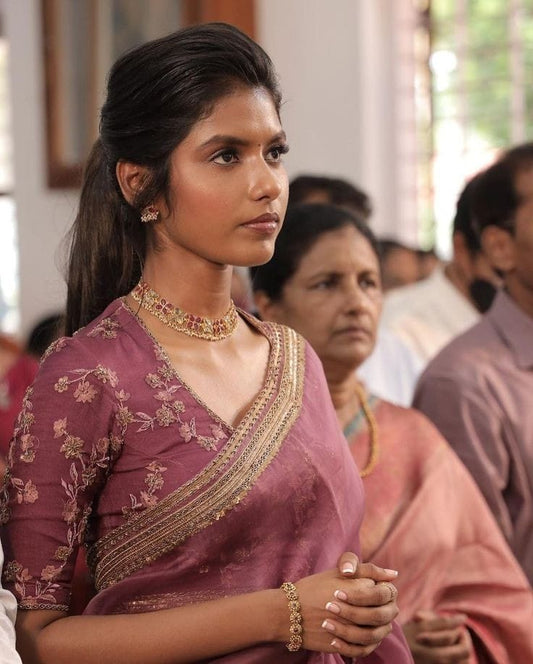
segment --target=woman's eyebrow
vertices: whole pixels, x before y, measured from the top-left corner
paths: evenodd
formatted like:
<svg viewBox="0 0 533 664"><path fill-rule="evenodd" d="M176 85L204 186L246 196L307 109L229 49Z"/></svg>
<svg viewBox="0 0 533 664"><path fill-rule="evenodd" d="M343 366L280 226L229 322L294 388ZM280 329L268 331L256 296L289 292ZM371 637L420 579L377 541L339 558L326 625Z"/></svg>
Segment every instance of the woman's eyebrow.
<svg viewBox="0 0 533 664"><path fill-rule="evenodd" d="M256 141L251 141L243 138L226 134L216 134L211 137L201 144L200 149L214 145L233 145L245 147ZM284 131L282 131L272 136L272 137L269 141L270 144L281 141L286 141L286 135Z"/></svg>

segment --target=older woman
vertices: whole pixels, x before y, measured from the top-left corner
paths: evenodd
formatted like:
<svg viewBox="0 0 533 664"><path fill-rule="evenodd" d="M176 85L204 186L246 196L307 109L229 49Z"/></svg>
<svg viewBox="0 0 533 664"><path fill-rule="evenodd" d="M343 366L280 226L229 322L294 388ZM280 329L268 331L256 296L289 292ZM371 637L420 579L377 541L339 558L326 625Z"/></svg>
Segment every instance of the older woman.
<svg viewBox="0 0 533 664"><path fill-rule="evenodd" d="M257 269L254 278L255 301L262 318L290 325L306 337L322 361L336 413L365 485L367 507L361 533L363 556L399 570L400 620L417 664L456 662L503 664L533 661L533 647L530 634L533 611L533 594L470 476L435 428L419 412L398 407L366 393L355 372L373 350L382 301L379 257L373 234L363 222L344 209L318 204L296 206L289 210L271 262Z"/></svg>

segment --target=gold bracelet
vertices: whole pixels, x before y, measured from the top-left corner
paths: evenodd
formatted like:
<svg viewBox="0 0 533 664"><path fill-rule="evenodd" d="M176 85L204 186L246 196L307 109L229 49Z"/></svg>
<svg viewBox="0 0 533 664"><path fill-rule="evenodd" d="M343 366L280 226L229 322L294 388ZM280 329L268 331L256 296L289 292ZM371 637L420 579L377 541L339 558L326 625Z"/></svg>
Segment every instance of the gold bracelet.
<svg viewBox="0 0 533 664"><path fill-rule="evenodd" d="M290 636L289 641L286 645L287 649L292 652L298 651L302 648L303 642L302 633L303 633L301 609L301 605L299 601L297 590L294 584L290 582L284 582L281 586L281 590L283 590L287 596L290 615L289 614L290 628L289 627Z"/></svg>

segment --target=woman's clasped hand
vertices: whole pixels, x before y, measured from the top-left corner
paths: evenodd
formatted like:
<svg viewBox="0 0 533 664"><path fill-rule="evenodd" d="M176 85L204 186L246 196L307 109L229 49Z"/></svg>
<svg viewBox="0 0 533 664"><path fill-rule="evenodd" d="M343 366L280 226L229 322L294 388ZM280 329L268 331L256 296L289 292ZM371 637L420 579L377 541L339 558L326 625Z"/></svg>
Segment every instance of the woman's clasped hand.
<svg viewBox="0 0 533 664"><path fill-rule="evenodd" d="M304 649L326 652L337 652L344 656L353 657L365 657L375 650L392 629L392 622L398 614L397 591L392 582L397 576L397 571L381 568L371 563L360 563L356 555L351 553L345 553L339 560L339 568L306 577L295 583L300 598L303 632L303 645ZM287 632L288 624L285 618L281 627Z"/></svg>
<svg viewBox="0 0 533 664"><path fill-rule="evenodd" d="M473 646L469 632L465 625L467 618L465 614L442 615L430 610L419 610L404 627L405 635L417 664L434 664L445 661L451 664L459 664L469 662Z"/></svg>

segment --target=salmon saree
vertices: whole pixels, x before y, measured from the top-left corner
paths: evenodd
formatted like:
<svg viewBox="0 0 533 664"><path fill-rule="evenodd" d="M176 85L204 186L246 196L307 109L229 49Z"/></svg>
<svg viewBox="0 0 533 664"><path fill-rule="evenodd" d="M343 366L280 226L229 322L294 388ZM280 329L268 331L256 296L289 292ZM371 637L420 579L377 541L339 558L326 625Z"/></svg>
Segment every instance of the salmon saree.
<svg viewBox="0 0 533 664"><path fill-rule="evenodd" d="M163 351L123 301L117 300L101 316L73 337L60 340L51 348L19 418L9 460L10 469L3 506L6 556L5 583L18 597L20 607L68 610L74 562L80 541L88 546L88 559L97 592L84 611L88 614L135 613L153 611L268 588L335 566L339 555L346 550L358 551L358 532L363 510L363 490L336 420L318 358L299 336L287 328L246 318L270 341L270 358L264 386L236 428L225 423L182 381ZM233 662L322 662L330 664L343 662L341 656L307 652L289 653L283 644L264 644L215 660ZM367 661L400 664L411 661L398 626Z"/></svg>
<svg viewBox="0 0 533 664"><path fill-rule="evenodd" d="M467 626L472 634L479 663L510 664L533 661L533 594L522 571L511 553L478 489L463 465L430 422L421 413L370 397L369 403L376 421L379 450L379 463L363 481L366 494L366 511L360 534L363 557L383 566L400 570L396 584L399 591L400 623L407 623L418 609L431 609L441 613L459 612L468 615ZM363 466L369 450L369 434L364 415L361 410L345 429L353 459Z"/></svg>

